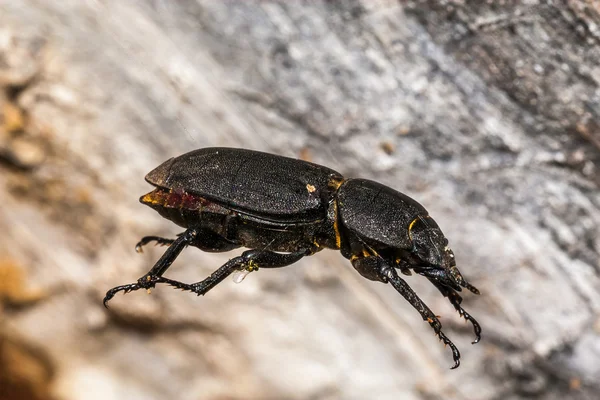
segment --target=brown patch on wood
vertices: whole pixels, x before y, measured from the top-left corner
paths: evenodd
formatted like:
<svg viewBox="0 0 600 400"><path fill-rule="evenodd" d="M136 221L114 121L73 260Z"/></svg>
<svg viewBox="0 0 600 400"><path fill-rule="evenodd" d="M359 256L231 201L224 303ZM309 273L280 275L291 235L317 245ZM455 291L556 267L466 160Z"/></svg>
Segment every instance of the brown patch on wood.
<svg viewBox="0 0 600 400"><path fill-rule="evenodd" d="M5 102L2 107L2 128L9 132L15 132L24 130L25 124L25 116L23 111L19 107L14 104L10 102Z"/></svg>
<svg viewBox="0 0 600 400"><path fill-rule="evenodd" d="M0 304L5 303L13 305L26 305L40 300L45 297L45 293L41 290L30 289L26 283L26 278L24 270L16 263L10 260L4 260L0 262Z"/></svg>
<svg viewBox="0 0 600 400"><path fill-rule="evenodd" d="M4 333L0 326L0 400L50 400L54 398L51 393L51 386L54 376L54 368L48 356L41 350L18 339L15 339Z"/></svg>
<svg viewBox="0 0 600 400"><path fill-rule="evenodd" d="M388 155L392 155L395 151L395 147L393 143L385 141L381 143L380 142L380 146L383 151Z"/></svg>

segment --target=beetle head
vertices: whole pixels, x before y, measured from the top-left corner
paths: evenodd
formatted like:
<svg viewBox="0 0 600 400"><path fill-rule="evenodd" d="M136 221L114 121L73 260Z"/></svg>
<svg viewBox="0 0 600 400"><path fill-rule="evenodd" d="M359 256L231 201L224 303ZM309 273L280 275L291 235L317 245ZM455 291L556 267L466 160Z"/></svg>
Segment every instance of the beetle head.
<svg viewBox="0 0 600 400"><path fill-rule="evenodd" d="M453 252L448 246L448 241L435 221L430 216L424 217L419 216L410 223L409 230L409 235L413 244L413 253L418 260L419 266L414 268L416 272L460 292L463 286L474 293L479 294L479 291L465 280L456 266L456 260Z"/></svg>
<svg viewBox="0 0 600 400"><path fill-rule="evenodd" d="M434 266L439 266L444 267L444 264L450 259L446 254L447 246L448 242L436 222L429 216L423 217L419 216L409 224L409 236L413 245L413 252L422 263Z"/></svg>

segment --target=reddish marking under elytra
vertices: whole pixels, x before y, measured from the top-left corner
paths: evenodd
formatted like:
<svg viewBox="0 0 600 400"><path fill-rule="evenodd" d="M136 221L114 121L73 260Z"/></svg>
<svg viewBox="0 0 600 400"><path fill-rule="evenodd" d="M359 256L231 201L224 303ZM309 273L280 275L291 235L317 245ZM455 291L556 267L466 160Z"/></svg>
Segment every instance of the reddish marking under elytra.
<svg viewBox="0 0 600 400"><path fill-rule="evenodd" d="M184 209L192 211L199 211L211 206L215 208L214 212L221 212L222 207L215 204L199 196L180 190L169 190L158 188L153 191L141 197L141 201L146 204L168 208Z"/></svg>
<svg viewBox="0 0 600 400"><path fill-rule="evenodd" d="M200 208L201 204L201 198L198 197L188 193L185 193L182 200L182 207L189 210L196 210Z"/></svg>
<svg viewBox="0 0 600 400"><path fill-rule="evenodd" d="M165 206L175 208L179 208L179 207L182 203L182 195L178 193L174 192L170 192L167 198Z"/></svg>

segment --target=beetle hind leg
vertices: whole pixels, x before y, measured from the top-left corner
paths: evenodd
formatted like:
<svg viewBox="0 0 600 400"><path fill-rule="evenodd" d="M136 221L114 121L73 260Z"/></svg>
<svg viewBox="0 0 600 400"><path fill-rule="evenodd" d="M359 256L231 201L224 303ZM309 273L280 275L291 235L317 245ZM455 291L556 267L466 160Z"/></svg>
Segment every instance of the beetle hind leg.
<svg viewBox="0 0 600 400"><path fill-rule="evenodd" d="M156 242L155 245L165 246L169 246L174 243L176 239L170 239L164 238L157 236L145 236L136 244L135 248L136 252L141 253L143 253L143 246L144 246L152 242Z"/></svg>
<svg viewBox="0 0 600 400"><path fill-rule="evenodd" d="M194 242L199 232L195 229L189 229L172 242L170 246L160 259L156 263L150 271L139 279L136 283L118 286L111 289L107 292L103 300L104 307L108 307L108 302L119 292L129 293L129 292L141 289L149 289L154 287L157 281L157 279L161 277L179 255L183 249Z"/></svg>

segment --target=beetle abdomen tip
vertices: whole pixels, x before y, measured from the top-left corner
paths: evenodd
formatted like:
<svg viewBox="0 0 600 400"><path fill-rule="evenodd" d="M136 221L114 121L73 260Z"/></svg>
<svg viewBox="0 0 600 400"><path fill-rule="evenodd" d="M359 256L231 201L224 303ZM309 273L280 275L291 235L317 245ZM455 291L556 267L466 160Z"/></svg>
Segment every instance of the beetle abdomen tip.
<svg viewBox="0 0 600 400"><path fill-rule="evenodd" d="M170 190L166 190L161 188L157 188L151 192L146 194L140 198L140 202L151 207L178 208L176 209L198 210L202 207L204 200L200 197L185 192Z"/></svg>

